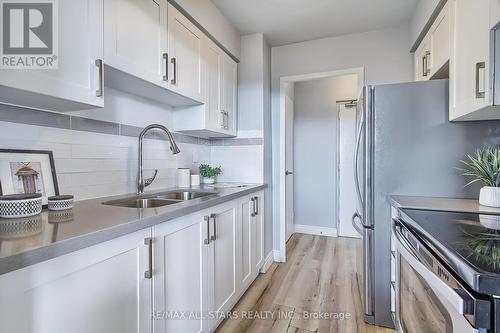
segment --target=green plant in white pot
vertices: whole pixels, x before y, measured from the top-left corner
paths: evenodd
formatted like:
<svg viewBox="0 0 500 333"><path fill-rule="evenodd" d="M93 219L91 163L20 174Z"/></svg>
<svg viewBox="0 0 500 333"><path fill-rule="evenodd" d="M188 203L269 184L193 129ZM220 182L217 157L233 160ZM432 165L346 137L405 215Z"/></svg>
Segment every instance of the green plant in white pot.
<svg viewBox="0 0 500 333"><path fill-rule="evenodd" d="M211 167L210 165L206 164L201 164L199 168L199 171L200 175L203 179L203 183L206 184L214 184L216 180L216 177L222 173L222 170L220 166L218 167Z"/></svg>
<svg viewBox="0 0 500 333"><path fill-rule="evenodd" d="M467 155L467 159L462 162L465 166L459 170L463 171L462 175L471 177L473 178L466 186L470 185L476 182L483 182L486 186L482 187L480 191L479 202L481 205L493 207L500 207L500 148L482 148L477 150L474 155Z"/></svg>

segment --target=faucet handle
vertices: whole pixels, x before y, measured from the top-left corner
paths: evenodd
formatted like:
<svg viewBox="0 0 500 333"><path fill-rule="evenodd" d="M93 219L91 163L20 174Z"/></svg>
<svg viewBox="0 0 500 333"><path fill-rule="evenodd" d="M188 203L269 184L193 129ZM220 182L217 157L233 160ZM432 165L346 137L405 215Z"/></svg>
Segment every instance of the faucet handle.
<svg viewBox="0 0 500 333"><path fill-rule="evenodd" d="M157 175L158 171L156 168L152 177L144 180L144 187L146 187L152 184L155 179Z"/></svg>

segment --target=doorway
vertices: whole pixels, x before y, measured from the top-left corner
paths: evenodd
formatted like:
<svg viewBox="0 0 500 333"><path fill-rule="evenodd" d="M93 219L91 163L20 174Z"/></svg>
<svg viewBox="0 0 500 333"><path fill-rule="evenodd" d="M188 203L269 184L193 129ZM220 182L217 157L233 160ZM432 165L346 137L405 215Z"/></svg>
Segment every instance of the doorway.
<svg viewBox="0 0 500 333"><path fill-rule="evenodd" d="M294 232L320 235L335 236L340 232L345 236L349 236L349 226L340 222L350 223L350 217L346 219L349 208L342 196L349 195L349 191L343 191L341 187L347 187L353 185L347 179L352 176L352 165L348 168L348 160L352 160L353 148L345 147L341 149L344 145L354 145L354 139L349 140L342 137L349 134L355 119L355 112L349 113L350 109L347 103L337 103L338 100L351 100L356 99L364 84L363 68L352 69L280 78L280 109L279 212L279 253L280 261L286 261L286 242ZM318 89L322 89L322 95L317 95ZM342 119L346 124L339 124ZM343 171L348 173L339 175Z"/></svg>

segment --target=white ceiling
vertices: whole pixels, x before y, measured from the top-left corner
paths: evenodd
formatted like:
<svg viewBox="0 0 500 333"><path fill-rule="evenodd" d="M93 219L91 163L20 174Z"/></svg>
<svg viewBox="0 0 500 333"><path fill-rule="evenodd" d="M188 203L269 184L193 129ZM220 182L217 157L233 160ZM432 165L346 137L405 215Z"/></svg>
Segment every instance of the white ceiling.
<svg viewBox="0 0 500 333"><path fill-rule="evenodd" d="M376 30L399 25L408 21L418 0L211 0L235 26L243 34L263 32L271 45L275 46L333 36Z"/></svg>

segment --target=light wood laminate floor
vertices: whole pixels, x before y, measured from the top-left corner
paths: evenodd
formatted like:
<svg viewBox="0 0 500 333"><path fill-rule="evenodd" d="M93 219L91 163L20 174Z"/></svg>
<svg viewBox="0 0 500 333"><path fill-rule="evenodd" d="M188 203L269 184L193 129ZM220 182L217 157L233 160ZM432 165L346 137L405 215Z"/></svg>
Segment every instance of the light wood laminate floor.
<svg viewBox="0 0 500 333"><path fill-rule="evenodd" d="M217 331L219 333L251 332L294 333L307 333L311 332L326 333L394 333L394 330L364 324L360 289L362 274L358 274L360 267L356 267L360 261L356 260L361 255L361 241L356 239L294 234L287 244L287 253L288 259L286 263L274 263L266 274L261 274L254 282L233 310L234 317L223 322Z"/></svg>

